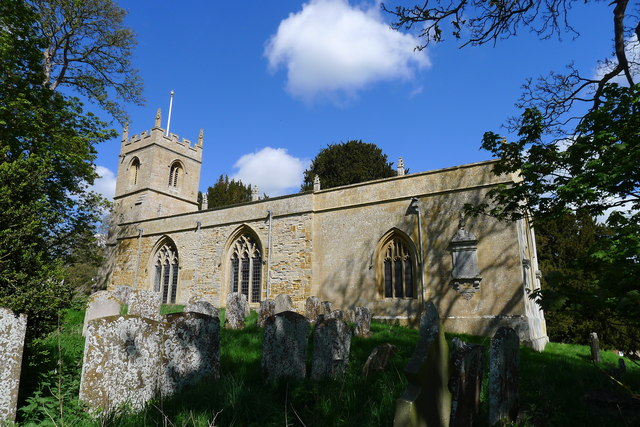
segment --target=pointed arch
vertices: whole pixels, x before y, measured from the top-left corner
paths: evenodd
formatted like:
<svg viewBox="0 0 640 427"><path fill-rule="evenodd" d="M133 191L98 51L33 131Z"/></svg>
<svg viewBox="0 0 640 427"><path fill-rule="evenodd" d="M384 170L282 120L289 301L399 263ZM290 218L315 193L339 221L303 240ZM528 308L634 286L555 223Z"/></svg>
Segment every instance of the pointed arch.
<svg viewBox="0 0 640 427"><path fill-rule="evenodd" d="M130 163L128 168L129 178L129 186L131 187L135 186L139 183L139 179L140 169L141 163L138 157L134 156Z"/></svg>
<svg viewBox="0 0 640 427"><path fill-rule="evenodd" d="M185 172L184 166L180 160L174 160L170 166L169 173L168 186L170 189L179 190L182 186L184 178Z"/></svg>
<svg viewBox="0 0 640 427"><path fill-rule="evenodd" d="M162 302L166 304L175 304L177 299L179 275L179 255L175 244L172 239L167 236L163 236L157 242L152 252L151 263L151 271L152 289L157 292L160 292L162 296Z"/></svg>
<svg viewBox="0 0 640 427"><path fill-rule="evenodd" d="M380 298L418 298L418 258L415 244L407 234L397 228L393 228L380 238L375 252L377 292Z"/></svg>
<svg viewBox="0 0 640 427"><path fill-rule="evenodd" d="M263 247L257 234L252 228L245 224L243 224L234 231L227 241L225 249L225 259L227 264L226 271L226 282L228 285L228 292L239 292L245 295L250 303L258 303L261 301L263 276Z"/></svg>

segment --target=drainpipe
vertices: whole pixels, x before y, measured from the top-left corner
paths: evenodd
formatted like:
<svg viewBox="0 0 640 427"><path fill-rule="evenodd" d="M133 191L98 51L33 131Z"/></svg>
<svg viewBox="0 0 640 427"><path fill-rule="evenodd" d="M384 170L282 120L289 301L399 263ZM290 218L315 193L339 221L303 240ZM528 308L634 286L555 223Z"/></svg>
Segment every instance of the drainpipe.
<svg viewBox="0 0 640 427"><path fill-rule="evenodd" d="M199 256L200 242L200 238L201 222L197 220L196 224L197 242L196 248L195 265L193 284L194 285L198 284L197 283L198 272L199 264Z"/></svg>
<svg viewBox="0 0 640 427"><path fill-rule="evenodd" d="M268 241L267 264L267 275L266 279L267 295L267 300L270 296L270 284L271 262L271 255L272 247L271 249L272 225L272 219L273 215L271 210L268 210Z"/></svg>
<svg viewBox="0 0 640 427"><path fill-rule="evenodd" d="M138 228L138 248L137 253L136 268L134 277L134 281L133 288L137 290L137 282L139 270L140 257L141 249L141 240L143 232L143 228Z"/></svg>

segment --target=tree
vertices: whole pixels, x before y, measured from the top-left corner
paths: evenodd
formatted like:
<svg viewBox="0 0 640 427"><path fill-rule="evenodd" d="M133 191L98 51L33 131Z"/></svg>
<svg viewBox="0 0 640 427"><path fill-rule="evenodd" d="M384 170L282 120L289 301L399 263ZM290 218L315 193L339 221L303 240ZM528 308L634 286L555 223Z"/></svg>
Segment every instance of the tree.
<svg viewBox="0 0 640 427"><path fill-rule="evenodd" d="M126 120L126 114L118 101L114 101L114 97L121 101L142 105L142 81L131 63L132 51L136 44L135 35L131 29L124 27L123 22L127 12L110 0L28 0L37 12L37 28L41 37L46 43L43 50L44 59L44 83L54 90L62 86L69 86L87 98L98 103L101 107L122 123Z"/></svg>
<svg viewBox="0 0 640 427"><path fill-rule="evenodd" d="M315 176L319 176L323 188L329 188L395 176L396 172L392 168L392 163L387 161L387 155L383 154L382 150L372 143L365 143L360 140L352 140L347 142L338 144L330 144L316 155L308 169L304 171L304 179L301 190L306 191L312 190Z"/></svg>
<svg viewBox="0 0 640 427"><path fill-rule="evenodd" d="M251 185L244 185L241 180L236 181L235 179L230 180L227 175L221 175L213 187L208 187L207 194L209 208L216 208L251 201L251 196L252 192Z"/></svg>
<svg viewBox="0 0 640 427"><path fill-rule="evenodd" d="M63 281L62 267L66 258L82 234L90 231L97 220L104 201L97 195L86 190L96 177L93 163L96 143L114 137L115 133L109 130L93 115L84 113L78 100L53 91L45 84L41 48L44 44L35 31L35 15L21 0L7 0L0 3L0 91L0 212L0 305L29 315L30 335L44 331L55 317L58 310L69 302L70 289Z"/></svg>

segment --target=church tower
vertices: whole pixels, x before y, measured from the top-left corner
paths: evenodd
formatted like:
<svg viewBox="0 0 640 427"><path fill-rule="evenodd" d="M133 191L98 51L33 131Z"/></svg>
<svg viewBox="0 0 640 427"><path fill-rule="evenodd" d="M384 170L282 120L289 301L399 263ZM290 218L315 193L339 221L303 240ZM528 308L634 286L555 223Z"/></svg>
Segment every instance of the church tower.
<svg viewBox="0 0 640 427"><path fill-rule="evenodd" d="M187 139L180 140L176 134L167 134L161 127L161 112L158 108L153 129L128 137L128 124L124 127L120 152L116 187L114 212L117 217L113 220L118 224L195 211L198 209L197 198L201 165L203 142L203 130L200 131L197 143L193 147Z"/></svg>

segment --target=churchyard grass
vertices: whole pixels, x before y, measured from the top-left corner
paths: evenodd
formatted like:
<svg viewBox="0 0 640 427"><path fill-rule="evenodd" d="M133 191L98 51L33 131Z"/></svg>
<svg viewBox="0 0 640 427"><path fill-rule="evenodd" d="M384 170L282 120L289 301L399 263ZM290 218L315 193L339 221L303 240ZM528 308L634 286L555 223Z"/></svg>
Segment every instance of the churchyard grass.
<svg viewBox="0 0 640 427"><path fill-rule="evenodd" d="M221 327L221 343L220 380L204 381L170 399L155 399L143 412L135 413L125 408L107 417L96 419L86 413L77 400L84 342L81 333L84 313L80 310L68 310L62 316L58 331L28 345L29 361L23 368L18 422L23 425L205 426L288 425L327 426L388 426L392 424L396 398L401 394L406 384L403 367L413 351L418 335L417 330L372 322L370 338L353 337L349 369L343 377L334 380L268 383L263 382L260 366L262 331L257 325L257 315L252 311L243 330L228 330ZM520 401L525 425L638 425L639 418L617 410L596 409L585 403L583 396L592 391L625 392L608 377L605 371L617 365L617 356L611 351L603 351L603 364L598 368L589 361L589 347L551 343L543 354L521 348ZM387 341L398 348L387 371L373 374L366 378L361 375L361 368L372 349ZM640 390L640 367L627 360L627 371L621 381L635 390ZM479 425L486 425L487 414L486 391L483 391L483 404ZM489 339L457 335L465 340L483 344L488 348ZM180 306L166 306L163 310L180 311ZM308 359L310 363L312 340L310 336ZM221 324L224 325L224 310L220 310Z"/></svg>

